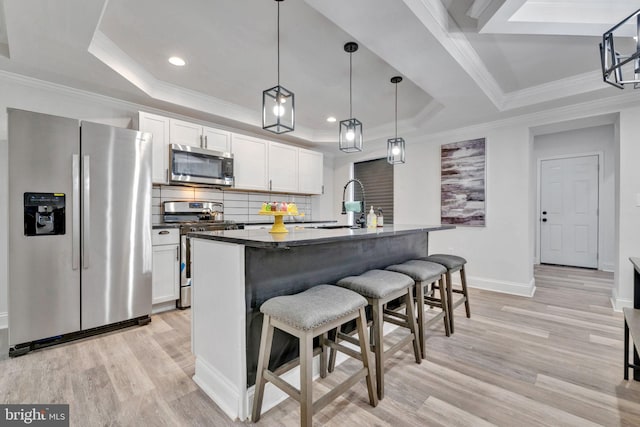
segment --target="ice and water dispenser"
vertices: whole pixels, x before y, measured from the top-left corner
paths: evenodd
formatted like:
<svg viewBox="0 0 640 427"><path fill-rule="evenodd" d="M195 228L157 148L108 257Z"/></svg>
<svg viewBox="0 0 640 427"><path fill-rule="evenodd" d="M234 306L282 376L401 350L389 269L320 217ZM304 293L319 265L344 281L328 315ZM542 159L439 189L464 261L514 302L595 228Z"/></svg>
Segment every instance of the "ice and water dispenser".
<svg viewBox="0 0 640 427"><path fill-rule="evenodd" d="M29 236L52 235L60 235L65 234L65 194L59 193L24 193L24 235Z"/></svg>

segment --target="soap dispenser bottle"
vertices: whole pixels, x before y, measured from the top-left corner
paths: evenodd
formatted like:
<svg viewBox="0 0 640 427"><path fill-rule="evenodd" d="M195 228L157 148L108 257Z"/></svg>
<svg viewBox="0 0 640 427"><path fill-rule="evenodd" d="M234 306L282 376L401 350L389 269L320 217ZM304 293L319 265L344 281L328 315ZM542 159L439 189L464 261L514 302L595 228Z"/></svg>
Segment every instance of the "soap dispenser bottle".
<svg viewBox="0 0 640 427"><path fill-rule="evenodd" d="M384 222L383 217L382 208L378 208L377 219L376 217L377 223L377 227L382 227L384 226Z"/></svg>
<svg viewBox="0 0 640 427"><path fill-rule="evenodd" d="M377 218L373 208L373 206L371 206L369 214L367 216L367 227L370 228L376 228L377 220Z"/></svg>

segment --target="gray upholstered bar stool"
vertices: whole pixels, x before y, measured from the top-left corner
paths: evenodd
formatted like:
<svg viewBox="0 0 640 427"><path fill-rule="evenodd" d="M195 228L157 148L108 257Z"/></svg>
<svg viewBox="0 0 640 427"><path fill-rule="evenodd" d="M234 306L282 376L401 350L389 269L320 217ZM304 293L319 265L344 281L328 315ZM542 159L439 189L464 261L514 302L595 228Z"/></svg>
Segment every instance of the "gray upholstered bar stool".
<svg viewBox="0 0 640 427"><path fill-rule="evenodd" d="M467 318L470 318L470 310L466 279L465 265L467 260L459 256L446 254L434 254L422 259L443 265L447 270L446 275L446 285L447 289L449 310L448 311L450 323L450 332L454 334L454 309L463 303L465 304L466 314ZM458 271L460 272L461 284L461 289L455 289L452 283L451 274ZM453 293L461 294L463 297L455 301L453 300Z"/></svg>
<svg viewBox="0 0 640 427"><path fill-rule="evenodd" d="M419 341L421 350L422 357L425 358L425 328L443 319L446 335L450 336L449 326L447 296L446 286L444 276L447 270L443 265L429 261L419 260L411 260L404 263L388 266L386 270L392 271L404 274L412 278L415 283L415 290ZM440 313L425 322L425 307L436 307L441 309ZM440 298L435 297L435 291L432 287L431 291L425 292L426 288L435 283L439 282L439 290Z"/></svg>
<svg viewBox="0 0 640 427"><path fill-rule="evenodd" d="M390 356L409 343L413 344L416 364L422 361L418 342L413 295L414 282L411 278L403 274L384 270L370 270L359 276L349 276L338 281L337 285L354 291L365 297L368 303L372 308L372 344L375 356L377 394L379 399L384 398L384 359ZM383 321L392 323L409 329L410 333L385 351L383 339ZM406 314L400 313L383 308L387 303L400 297L405 297ZM348 336L338 333L338 337L349 340ZM332 350L331 362L335 359L333 349Z"/></svg>
<svg viewBox="0 0 640 427"><path fill-rule="evenodd" d="M373 386L373 379L370 362L365 310L367 302L364 298L356 293L340 287L328 285L319 285L298 294L275 297L262 304L260 310L264 315L257 370L252 419L255 423L260 419L265 383L270 382L288 394L300 403L301 426L311 426L313 413L321 409L363 378L366 378L370 405L375 407L378 402ZM321 377L326 377L326 347L343 352L362 361L364 366L343 382L314 402L312 396L312 362L314 354L313 339L320 335ZM299 338L300 357L288 363L273 372L268 369L271 351L274 327ZM359 353L328 339L328 331L355 319L361 348ZM300 390L294 388L279 376L300 364Z"/></svg>

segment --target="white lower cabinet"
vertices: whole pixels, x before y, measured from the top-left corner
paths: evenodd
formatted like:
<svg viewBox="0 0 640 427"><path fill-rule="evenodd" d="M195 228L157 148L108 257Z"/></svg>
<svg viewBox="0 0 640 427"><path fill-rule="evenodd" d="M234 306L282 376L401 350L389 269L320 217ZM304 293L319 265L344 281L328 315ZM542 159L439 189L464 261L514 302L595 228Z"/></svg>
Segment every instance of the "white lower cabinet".
<svg viewBox="0 0 640 427"><path fill-rule="evenodd" d="M153 229L153 259L152 282L152 304L162 303L179 299L179 281L180 277L179 260L179 233L178 229Z"/></svg>

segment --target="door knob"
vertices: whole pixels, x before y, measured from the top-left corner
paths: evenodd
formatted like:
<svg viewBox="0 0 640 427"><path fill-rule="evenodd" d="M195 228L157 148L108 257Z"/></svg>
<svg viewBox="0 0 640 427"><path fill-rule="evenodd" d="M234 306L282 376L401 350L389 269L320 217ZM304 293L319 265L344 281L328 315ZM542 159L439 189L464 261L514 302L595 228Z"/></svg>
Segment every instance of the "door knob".
<svg viewBox="0 0 640 427"><path fill-rule="evenodd" d="M543 217L542 222L547 222L547 220L548 219L544 218Z"/></svg>

